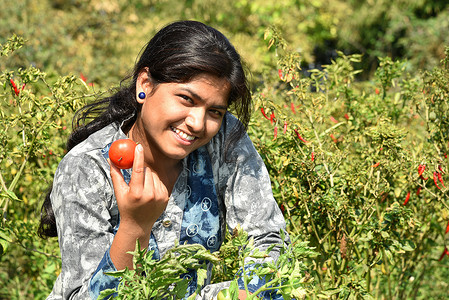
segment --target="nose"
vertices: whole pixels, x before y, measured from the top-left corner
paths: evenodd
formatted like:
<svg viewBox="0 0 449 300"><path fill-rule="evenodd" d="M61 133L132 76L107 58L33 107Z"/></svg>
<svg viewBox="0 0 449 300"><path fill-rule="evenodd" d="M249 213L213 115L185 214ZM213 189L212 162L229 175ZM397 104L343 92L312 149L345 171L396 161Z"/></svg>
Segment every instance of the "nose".
<svg viewBox="0 0 449 300"><path fill-rule="evenodd" d="M193 108L195 109L191 109L185 120L185 122L187 126L192 132L193 133L198 133L204 130L205 126L206 117L205 116L205 112L203 109L199 108Z"/></svg>

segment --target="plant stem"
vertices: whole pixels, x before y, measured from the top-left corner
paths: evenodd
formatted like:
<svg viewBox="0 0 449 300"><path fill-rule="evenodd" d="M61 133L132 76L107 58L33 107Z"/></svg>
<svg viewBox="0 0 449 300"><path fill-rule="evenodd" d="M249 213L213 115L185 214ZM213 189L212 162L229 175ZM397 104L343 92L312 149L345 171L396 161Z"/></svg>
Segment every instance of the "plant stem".
<svg viewBox="0 0 449 300"><path fill-rule="evenodd" d="M296 233L296 234L300 234L300 232L299 227L298 229L295 223L296 222L291 222L292 225ZM293 218L291 216L290 209L287 204L286 206L285 204L285 208L286 207L289 218L289 219ZM281 188L281 194L283 202L284 204L285 202L285 196L283 191Z"/></svg>
<svg viewBox="0 0 449 300"><path fill-rule="evenodd" d="M323 152L322 143L320 139L317 131L314 125L314 122L311 114L308 114L309 120L310 123L312 127L317 141L319 146L320 151ZM334 173L330 172L328 165L326 161L323 161L323 164L327 173L328 173L331 187L335 186L334 185L333 178L333 174Z"/></svg>
<svg viewBox="0 0 449 300"><path fill-rule="evenodd" d="M385 249L383 247L382 250L382 254L384 262L385 270L386 271L388 287L389 299L393 299L392 296L392 288L391 283L390 272L389 268L388 259L386 255Z"/></svg>
<svg viewBox="0 0 449 300"><path fill-rule="evenodd" d="M5 182L1 173L0 171L0 183L2 188L6 193L7 189ZM0 203L0 206L4 206L3 205L4 197Z"/></svg>
<svg viewBox="0 0 449 300"><path fill-rule="evenodd" d="M368 267L368 269L366 273L366 278L367 292L370 293L371 289L371 264L369 262L369 251L367 248L366 253L366 264Z"/></svg>

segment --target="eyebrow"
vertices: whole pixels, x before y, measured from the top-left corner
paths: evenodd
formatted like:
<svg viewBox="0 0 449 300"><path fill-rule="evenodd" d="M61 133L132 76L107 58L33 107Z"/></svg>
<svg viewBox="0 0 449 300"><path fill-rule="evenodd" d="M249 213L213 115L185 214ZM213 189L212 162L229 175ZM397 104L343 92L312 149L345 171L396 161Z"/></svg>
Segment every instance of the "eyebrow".
<svg viewBox="0 0 449 300"><path fill-rule="evenodd" d="M191 94L192 97L204 103L205 102L206 102L202 97L192 90L190 88L186 87L181 87L181 91L182 90ZM210 107L217 109L227 110L228 108L228 106L222 105L213 105Z"/></svg>

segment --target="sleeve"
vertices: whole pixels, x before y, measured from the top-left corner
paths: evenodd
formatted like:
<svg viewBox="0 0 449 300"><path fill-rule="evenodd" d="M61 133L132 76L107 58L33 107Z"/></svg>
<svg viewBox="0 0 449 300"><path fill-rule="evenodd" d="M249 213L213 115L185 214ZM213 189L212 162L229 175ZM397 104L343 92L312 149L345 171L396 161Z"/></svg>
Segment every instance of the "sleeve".
<svg viewBox="0 0 449 300"><path fill-rule="evenodd" d="M114 223L117 223L118 213L112 213L111 206L113 198L113 191L108 175L102 167L100 160L86 155L81 156L66 156L59 165L55 177L51 194L52 205L56 219L62 263L62 269L49 299L96 299L103 288L115 288L119 280L103 273L116 270L109 256L109 249L114 236Z"/></svg>
<svg viewBox="0 0 449 300"><path fill-rule="evenodd" d="M273 244L279 245L290 242L287 234L287 241L283 241L280 235L281 230L286 231L286 227L285 220L273 196L269 174L264 163L246 132L238 141L229 146L228 151L231 151L223 158L219 173L219 189L224 196L224 202L226 209L226 222L230 231L239 224L248 234L249 236L254 238L254 246L263 251ZM263 278L254 278L249 285L249 291L254 292L265 283ZM275 247L270 253L270 259L275 260L279 257L279 249ZM226 126L228 131L234 130L235 127L233 123L238 122L233 116ZM243 281L239 279L239 286L243 289ZM226 151L226 144L222 147ZM224 137L228 135L225 131Z"/></svg>

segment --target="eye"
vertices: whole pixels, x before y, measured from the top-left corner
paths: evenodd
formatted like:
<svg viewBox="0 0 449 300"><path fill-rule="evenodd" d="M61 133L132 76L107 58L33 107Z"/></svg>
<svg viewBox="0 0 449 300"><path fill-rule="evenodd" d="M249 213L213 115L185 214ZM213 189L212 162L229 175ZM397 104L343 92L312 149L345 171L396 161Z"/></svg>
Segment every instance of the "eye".
<svg viewBox="0 0 449 300"><path fill-rule="evenodd" d="M222 117L224 113L222 111L214 109L211 109L210 112L213 116L217 118L221 118Z"/></svg>
<svg viewBox="0 0 449 300"><path fill-rule="evenodd" d="M183 95L182 94L178 95L179 97L183 99L183 100L192 104L194 103L193 99L186 95Z"/></svg>

